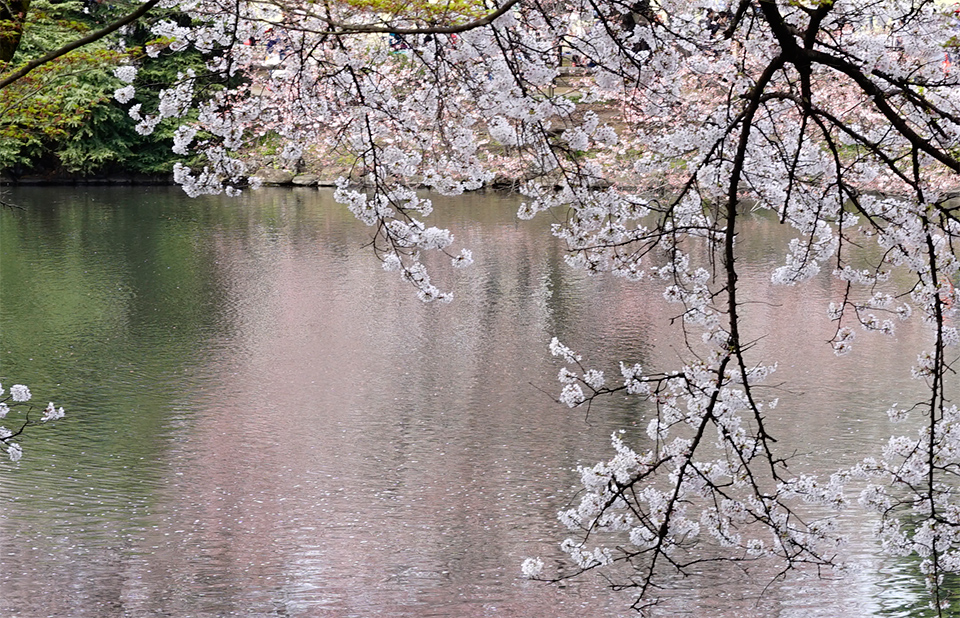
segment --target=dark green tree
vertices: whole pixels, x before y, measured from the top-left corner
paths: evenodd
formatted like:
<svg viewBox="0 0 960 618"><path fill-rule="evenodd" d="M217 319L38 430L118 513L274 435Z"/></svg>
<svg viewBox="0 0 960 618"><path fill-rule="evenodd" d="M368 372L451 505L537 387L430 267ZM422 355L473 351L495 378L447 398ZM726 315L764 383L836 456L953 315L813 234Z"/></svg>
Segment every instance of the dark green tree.
<svg viewBox="0 0 960 618"><path fill-rule="evenodd" d="M162 85L174 82L179 72L196 65L196 54L161 55L153 59L142 52L151 39L147 29L133 25L122 36L117 29L59 56L40 62L54 50L61 50L80 40L87 39L124 19L128 7L71 1L34 0L11 62L11 75L23 72L15 81L0 80L0 168L16 175L26 172L88 175L98 173L130 172L145 174L167 174L177 158L170 150L171 127L162 124L152 135L144 136L135 131L135 123L112 95L125 84L112 74L121 64L136 64L140 67L137 91L149 99L158 93Z"/></svg>

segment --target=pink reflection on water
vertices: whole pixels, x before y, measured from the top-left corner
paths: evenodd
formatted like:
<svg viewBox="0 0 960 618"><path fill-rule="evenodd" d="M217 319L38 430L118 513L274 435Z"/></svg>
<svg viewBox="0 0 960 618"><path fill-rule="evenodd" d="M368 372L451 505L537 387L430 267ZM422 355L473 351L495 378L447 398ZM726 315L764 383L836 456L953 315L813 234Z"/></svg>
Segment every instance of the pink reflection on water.
<svg viewBox="0 0 960 618"><path fill-rule="evenodd" d="M574 466L608 457L608 435L623 426L642 444L645 412L634 403L614 401L594 409L589 420L550 401L558 368L546 351L550 336L559 335L590 358L616 357L665 370L676 366L684 345L677 330L665 326L678 309L663 302L659 282L634 284L578 275L562 264L562 252L545 240L544 222L514 226L510 207L472 195L460 203L469 213L447 212L458 238L473 249L478 263L445 282L460 296L455 306L422 305L397 278L372 264L365 230L313 193L264 192L264 204L248 204L211 228L202 242L216 251L224 296L230 300L231 336L215 343L219 354L204 392L184 394L191 408L159 463L161 482L135 529L97 519L96 507L78 497L76 511L94 511L90 519L77 518L62 538L29 529L13 543L3 543L5 576L0 606L28 608L22 615L154 616L496 616L604 618L625 615L631 598L613 595L593 580L560 589L519 579L519 563L527 555L542 555L552 567L563 535L554 516L573 497ZM757 360L783 359L773 382L800 382L804 388L772 392L783 400L771 419L785 452L798 452L797 466L831 470L860 458L891 430L883 421L862 423L866 409L875 420L890 402L876 401L878 375L895 376L887 385L894 400L909 396L908 361L923 332L905 328L896 354L881 337L863 337L860 353L837 360L825 342L832 333L822 308L832 283L770 290L760 269L746 270L743 289ZM853 552L872 566L864 573L838 581L802 579L770 587L758 605L768 573L707 572L666 591L661 616L823 616L876 614L881 558L860 533L869 523L856 513L843 523L858 540ZM787 240L761 227L750 250L760 263L772 244Z"/></svg>

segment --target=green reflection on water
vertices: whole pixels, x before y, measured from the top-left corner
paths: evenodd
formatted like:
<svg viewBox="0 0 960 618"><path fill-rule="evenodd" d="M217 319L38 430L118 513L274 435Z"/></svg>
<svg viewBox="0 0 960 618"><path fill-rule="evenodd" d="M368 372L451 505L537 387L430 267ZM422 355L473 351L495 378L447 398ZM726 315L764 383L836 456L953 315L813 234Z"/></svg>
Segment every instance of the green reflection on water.
<svg viewBox="0 0 960 618"><path fill-rule="evenodd" d="M155 463L164 448L163 436L172 416L185 410L183 394L201 378L209 343L231 331L229 304L217 275L216 257L210 246L211 227L200 211L173 189L114 189L108 196L96 189L39 189L15 191L9 199L23 208L0 210L0 379L6 385L22 381L30 386L38 404L53 399L67 408L68 415L56 428L34 427L24 438L24 470L54 465L83 477L109 469L112 475L127 469L130 486L139 486L156 473Z"/></svg>

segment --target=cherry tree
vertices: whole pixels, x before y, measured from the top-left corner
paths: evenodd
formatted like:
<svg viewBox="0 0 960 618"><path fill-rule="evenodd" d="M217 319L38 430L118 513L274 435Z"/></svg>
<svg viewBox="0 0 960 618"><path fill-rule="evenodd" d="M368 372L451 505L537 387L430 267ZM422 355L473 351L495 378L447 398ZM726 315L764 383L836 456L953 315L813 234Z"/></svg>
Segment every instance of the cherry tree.
<svg viewBox="0 0 960 618"><path fill-rule="evenodd" d="M705 562L768 562L778 577L806 567L821 571L841 565L841 536L829 518L807 516L811 509L846 508L851 478L867 487L856 501L878 514L880 535L891 553L917 556L936 616L947 611L946 575L960 571L960 505L953 495L960 464L960 413L955 402L957 275L958 206L951 199L960 170L960 87L950 60L958 22L951 6L930 0L659 0L522 0L438 3L163 0L191 19L155 21L150 55L195 48L208 55L206 73L186 72L149 108L136 101L136 66L119 67L116 75L130 85L117 92L144 133L164 118L183 118L173 150L203 156L203 165L176 168L176 179L190 195L238 191L257 182L244 155L272 136L282 138L281 159L293 168L304 156L344 160L351 168L338 182L335 197L371 228L372 249L383 265L411 283L424 302L452 298L435 284L421 257L430 251L446 254L454 266L470 265L470 248L455 249L452 232L428 225L432 201L419 187L450 196L496 184L511 185L524 196L520 219L550 212L572 267L632 280L661 281L665 303L673 303L687 343L687 356L671 367L644 367L622 358L620 376L605 375L564 343L554 340L550 351L562 360L558 401L576 409L613 394L636 398L650 440L638 446L615 434L612 459L581 469L582 491L573 507L559 514L571 535L561 543L576 573L602 572L616 589L633 589L636 610L655 602L664 578L691 575ZM925 399L889 410L893 418L911 411L925 419L918 434L893 437L873 458L824 478L793 474L765 419L777 401L758 387L775 371L777 359L760 357L745 337L738 239L744 206L770 212L796 234L769 284L800 285L826 269L841 283L841 293L826 310L837 325L831 346L838 355L852 352L859 330L893 334L900 319L926 324L930 343L912 370L925 387ZM528 577L556 579L536 557L521 567Z"/></svg>

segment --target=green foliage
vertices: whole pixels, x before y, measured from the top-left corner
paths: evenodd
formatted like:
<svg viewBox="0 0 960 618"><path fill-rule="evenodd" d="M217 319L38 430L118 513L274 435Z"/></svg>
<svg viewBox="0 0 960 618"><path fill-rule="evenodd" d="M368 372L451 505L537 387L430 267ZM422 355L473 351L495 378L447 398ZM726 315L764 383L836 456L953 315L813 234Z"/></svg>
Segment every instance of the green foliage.
<svg viewBox="0 0 960 618"><path fill-rule="evenodd" d="M36 70L25 78L0 91L0 169L21 172L49 172L64 171L82 174L103 172L168 173L179 158L170 151L174 121L165 121L149 136L138 135L125 107L112 98L114 91L124 86L112 73L119 64L136 63L140 70L136 84L137 98L148 108L155 103L159 89L175 80L178 72L201 66L197 55L181 54L151 58L140 53L150 34L142 26L123 38L118 34L62 57ZM48 0L35 0L20 46L11 68L61 46L125 13L130 8L122 5L95 5L91 14L85 13L85 3L72 1L53 3Z"/></svg>
<svg viewBox="0 0 960 618"><path fill-rule="evenodd" d="M26 165L43 159L53 147L61 147L77 140L83 127L93 111L108 101L116 81L109 72L116 63L118 54L104 50L84 50L64 57L58 62L42 67L22 80L0 92L0 166L5 168L17 164Z"/></svg>

